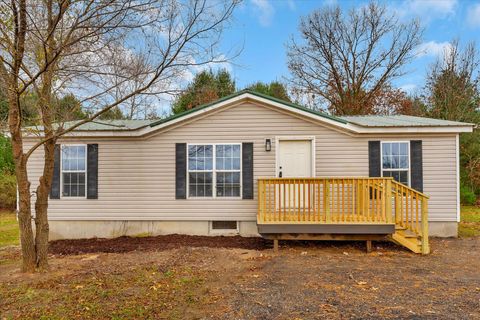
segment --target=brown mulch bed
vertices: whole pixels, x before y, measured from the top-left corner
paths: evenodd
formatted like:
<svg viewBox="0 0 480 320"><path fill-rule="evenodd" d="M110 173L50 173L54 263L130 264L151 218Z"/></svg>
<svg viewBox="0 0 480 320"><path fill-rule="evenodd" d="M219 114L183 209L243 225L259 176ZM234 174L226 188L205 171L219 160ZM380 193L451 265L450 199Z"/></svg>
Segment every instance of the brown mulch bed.
<svg viewBox="0 0 480 320"><path fill-rule="evenodd" d="M49 242L49 253L60 256L67 255L76 255L94 253L123 253L137 251L162 251L184 247L227 248L232 248L261 251L267 249L271 249L273 245L273 241L257 237L225 236L197 236L173 234L174 235L167 235L143 237L131 237L125 236L111 239L101 238L66 240L60 240ZM342 249L353 249L363 251L365 250L365 241L280 241L281 245L292 248L300 247L305 249L309 248ZM405 248L386 241L384 242L375 242L376 249L410 252Z"/></svg>
<svg viewBox="0 0 480 320"><path fill-rule="evenodd" d="M218 236L214 237L208 236L195 236L172 234L174 235L167 235L147 237L122 237L111 239L96 238L92 239L60 240L50 242L49 247L49 253L56 255L74 255L90 253L122 253L136 251L160 251L184 247L232 248L238 248L252 250L263 250L271 247L271 241L264 240L263 238L234 236Z"/></svg>

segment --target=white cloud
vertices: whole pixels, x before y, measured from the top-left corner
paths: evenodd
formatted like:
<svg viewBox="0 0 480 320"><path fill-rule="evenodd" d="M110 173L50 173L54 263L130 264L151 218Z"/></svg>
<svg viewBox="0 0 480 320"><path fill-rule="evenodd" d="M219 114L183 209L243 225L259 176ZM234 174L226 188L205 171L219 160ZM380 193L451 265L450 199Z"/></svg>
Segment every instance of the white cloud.
<svg viewBox="0 0 480 320"><path fill-rule="evenodd" d="M451 50L451 44L448 42L444 42L428 41L430 42L425 42L421 44L417 47L417 57L421 57L425 56L436 57L441 56L447 53Z"/></svg>
<svg viewBox="0 0 480 320"><path fill-rule="evenodd" d="M289 8L291 11L295 11L296 9L296 5L295 0L287 0L287 4Z"/></svg>
<svg viewBox="0 0 480 320"><path fill-rule="evenodd" d="M408 84L401 85L400 88L403 91L407 93L411 93L415 91L416 88L417 90L417 84L412 83L408 83Z"/></svg>
<svg viewBox="0 0 480 320"><path fill-rule="evenodd" d="M324 0L323 3L324 6L336 6L338 3L338 1L336 0Z"/></svg>
<svg viewBox="0 0 480 320"><path fill-rule="evenodd" d="M251 2L255 8L258 12L258 18L261 25L266 27L271 25L275 11L275 10L271 3L267 0L251 0Z"/></svg>
<svg viewBox="0 0 480 320"><path fill-rule="evenodd" d="M423 14L433 15L438 16L444 16L449 15L454 13L457 5L457 0L410 0L406 2L409 9L413 13L418 15Z"/></svg>
<svg viewBox="0 0 480 320"><path fill-rule="evenodd" d="M190 67L183 70L179 74L175 89L176 90L183 88L183 87L194 79L195 75L203 71L210 70L214 72L224 69L233 75L233 64L229 61L227 56L223 54L219 54L210 62L204 64L194 65L197 63L193 57L189 57L188 61L191 65Z"/></svg>
<svg viewBox="0 0 480 320"><path fill-rule="evenodd" d="M469 8L468 10L467 19L467 23L472 27L480 27L480 3L477 3Z"/></svg>
<svg viewBox="0 0 480 320"><path fill-rule="evenodd" d="M442 19L446 18L455 14L458 2L457 0L404 0L401 4L389 7L401 18L409 18L414 17L419 18L422 22L427 23L434 19Z"/></svg>

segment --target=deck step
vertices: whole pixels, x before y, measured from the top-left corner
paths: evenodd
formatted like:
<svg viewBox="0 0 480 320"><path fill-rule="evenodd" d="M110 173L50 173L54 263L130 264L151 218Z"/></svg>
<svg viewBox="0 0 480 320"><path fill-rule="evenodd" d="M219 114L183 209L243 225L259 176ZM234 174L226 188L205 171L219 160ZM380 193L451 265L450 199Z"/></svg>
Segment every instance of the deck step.
<svg viewBox="0 0 480 320"><path fill-rule="evenodd" d="M399 230L395 233L397 233L401 235L406 238L419 238L419 235L418 235L413 232L409 230Z"/></svg>
<svg viewBox="0 0 480 320"><path fill-rule="evenodd" d="M398 232L392 234L392 240L398 244L403 246L407 248L415 253L422 253L422 250L421 243L418 238L405 237L405 236Z"/></svg>

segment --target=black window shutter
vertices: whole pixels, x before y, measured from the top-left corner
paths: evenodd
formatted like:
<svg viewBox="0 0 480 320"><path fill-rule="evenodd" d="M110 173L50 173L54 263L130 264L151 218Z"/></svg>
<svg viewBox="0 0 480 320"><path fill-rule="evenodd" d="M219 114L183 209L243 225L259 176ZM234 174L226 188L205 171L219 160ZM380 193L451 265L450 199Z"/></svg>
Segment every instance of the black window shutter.
<svg viewBox="0 0 480 320"><path fill-rule="evenodd" d="M242 143L242 184L243 182L242 189L242 199L254 199L253 163L253 143Z"/></svg>
<svg viewBox="0 0 480 320"><path fill-rule="evenodd" d="M54 165L52 182L51 184L50 199L60 199L60 145L56 143L54 150Z"/></svg>
<svg viewBox="0 0 480 320"><path fill-rule="evenodd" d="M98 199L98 144L88 144L87 147L87 199Z"/></svg>
<svg viewBox="0 0 480 320"><path fill-rule="evenodd" d="M380 152L380 141L369 141L368 143L369 165L369 177L381 177L381 163L380 159L381 155Z"/></svg>
<svg viewBox="0 0 480 320"><path fill-rule="evenodd" d="M411 140L410 143L410 149L411 157L410 161L411 169L411 184L410 182L412 188L418 191L423 192L423 167L422 144L422 140Z"/></svg>
<svg viewBox="0 0 480 320"><path fill-rule="evenodd" d="M186 199L186 166L187 164L186 143L176 143L175 166L176 173L175 194L176 199Z"/></svg>

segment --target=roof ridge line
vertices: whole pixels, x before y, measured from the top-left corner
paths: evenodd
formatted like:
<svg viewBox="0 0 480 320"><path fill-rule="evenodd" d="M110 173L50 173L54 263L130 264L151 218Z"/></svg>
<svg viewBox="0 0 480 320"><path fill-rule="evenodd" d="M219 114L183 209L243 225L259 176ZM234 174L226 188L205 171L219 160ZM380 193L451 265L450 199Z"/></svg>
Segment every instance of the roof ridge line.
<svg viewBox="0 0 480 320"><path fill-rule="evenodd" d="M289 107L313 114L317 116L321 117L338 122L344 124L348 124L347 120L321 112L290 102L277 98L254 91L250 89L244 89L216 100L209 103L204 104L185 111L151 123L149 127L153 127L182 117L199 111L212 106L219 103L235 98L244 94L249 94L278 103L282 104Z"/></svg>

